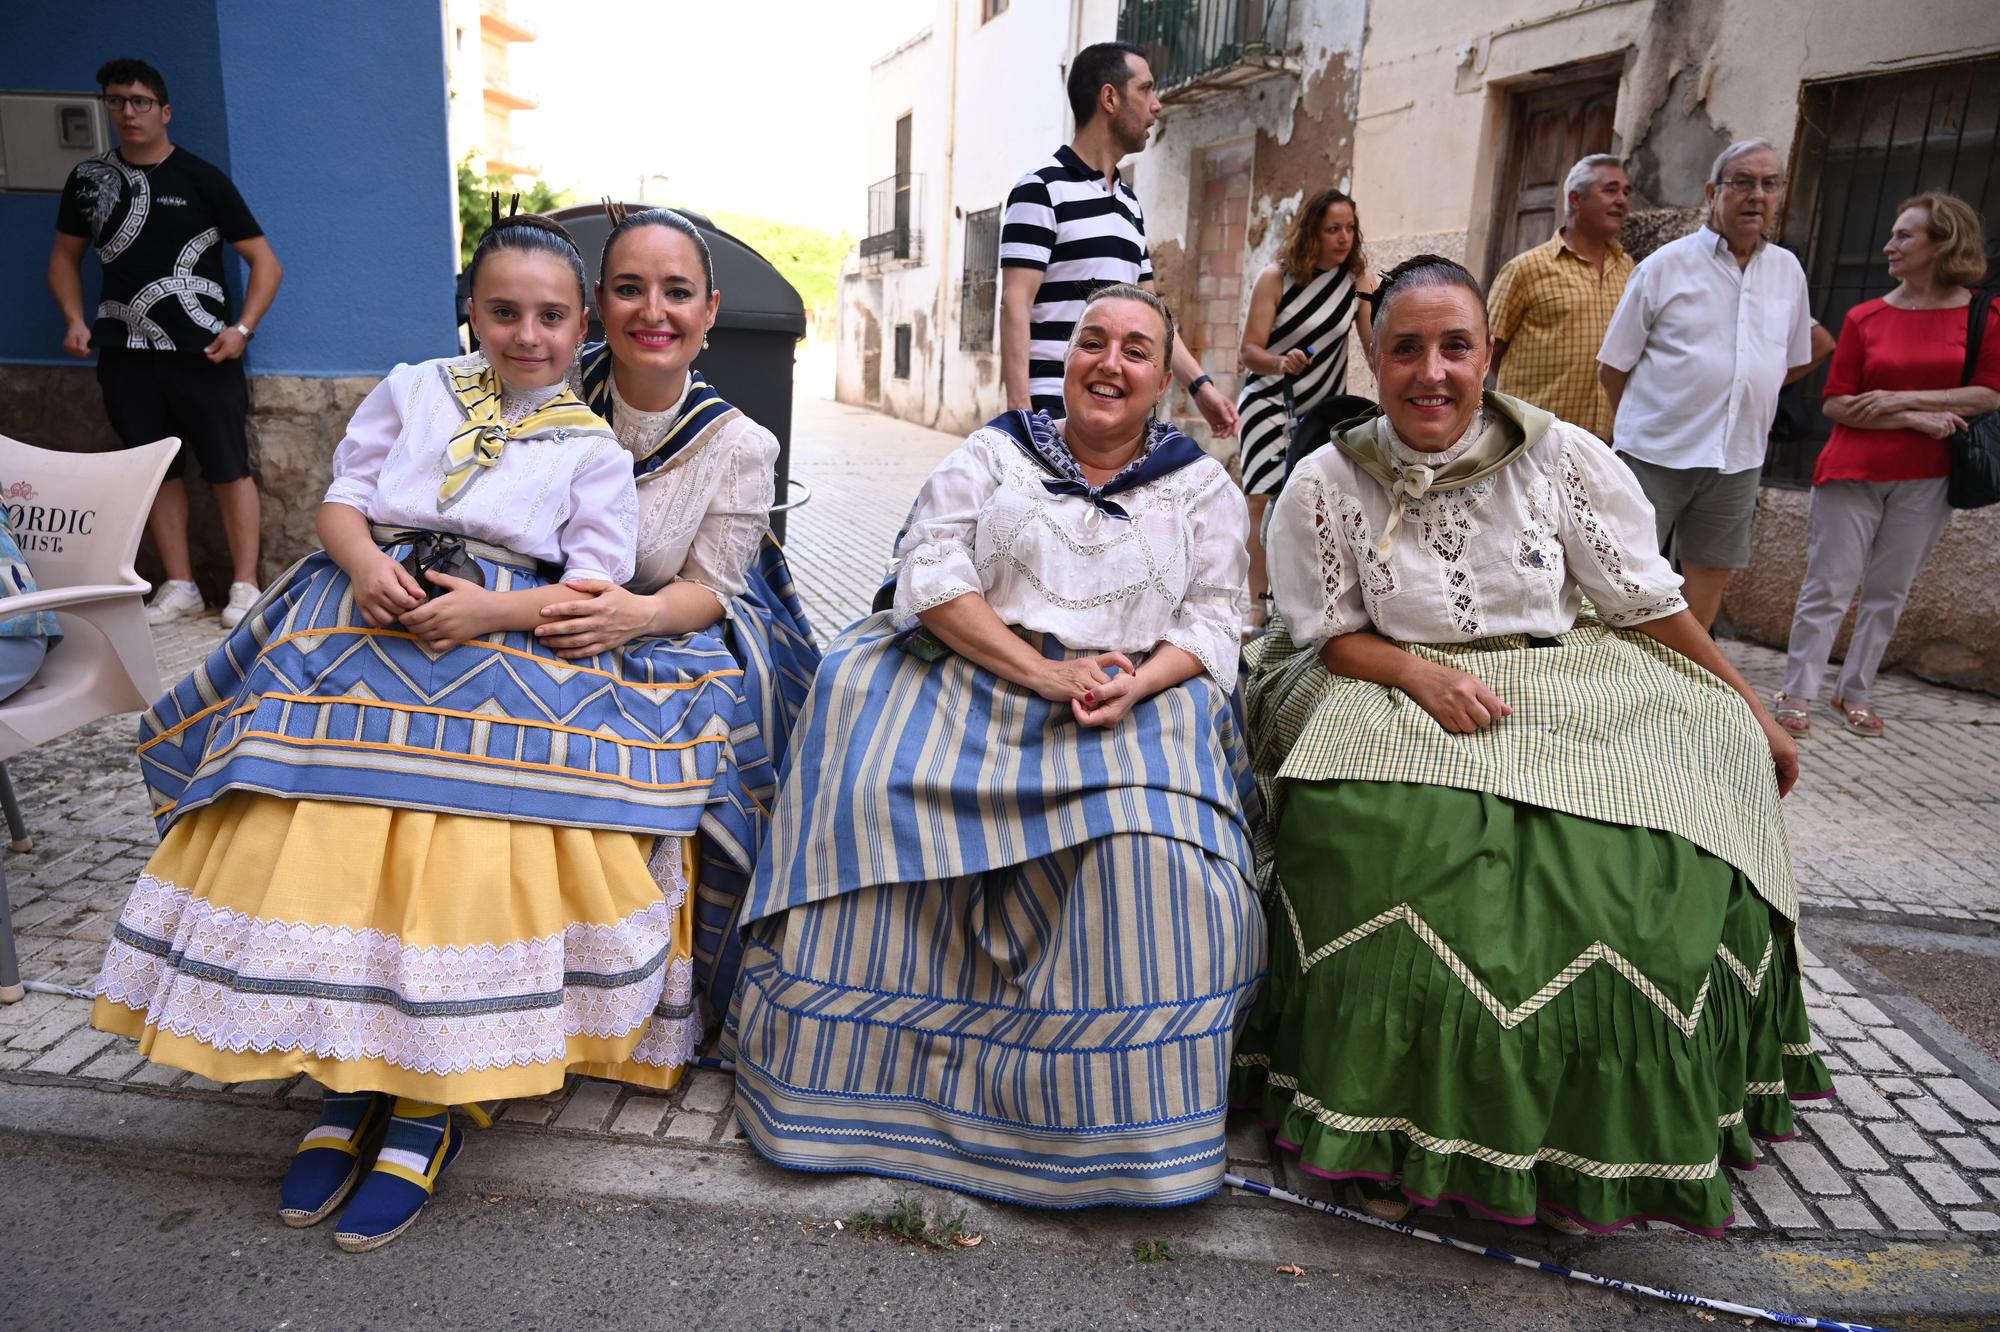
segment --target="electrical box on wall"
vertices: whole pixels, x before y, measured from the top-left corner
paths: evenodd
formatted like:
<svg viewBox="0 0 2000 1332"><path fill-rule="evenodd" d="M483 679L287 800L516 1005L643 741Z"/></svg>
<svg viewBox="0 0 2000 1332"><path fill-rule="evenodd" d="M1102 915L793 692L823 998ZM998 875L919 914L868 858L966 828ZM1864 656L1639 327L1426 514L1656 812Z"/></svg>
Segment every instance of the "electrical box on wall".
<svg viewBox="0 0 2000 1332"><path fill-rule="evenodd" d="M71 169L79 162L104 152L111 144L100 100L95 93L0 92L0 192L60 192Z"/></svg>

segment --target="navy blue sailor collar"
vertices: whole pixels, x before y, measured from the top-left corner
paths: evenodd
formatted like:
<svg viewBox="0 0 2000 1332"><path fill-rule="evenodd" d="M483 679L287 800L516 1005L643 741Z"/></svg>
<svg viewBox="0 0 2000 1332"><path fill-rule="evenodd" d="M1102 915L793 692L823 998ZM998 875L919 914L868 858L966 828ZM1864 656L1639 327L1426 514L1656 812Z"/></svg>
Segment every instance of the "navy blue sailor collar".
<svg viewBox="0 0 2000 1332"><path fill-rule="evenodd" d="M1110 498L1164 477L1202 459L1206 455L1199 444L1168 421L1149 421L1146 441L1136 458L1102 487L1091 487L1047 412L1018 410L1007 411L987 425L1005 434L1047 474L1042 485L1053 495L1080 497L1109 517L1129 520L1131 514Z"/></svg>
<svg viewBox="0 0 2000 1332"><path fill-rule="evenodd" d="M678 414L657 440L646 441L634 454L634 478L643 478L692 452L712 437L725 423L743 414L708 385L698 370L689 367L689 384ZM579 372L583 395L594 411L615 428L615 402L611 384L612 358L607 342L585 346L580 359Z"/></svg>

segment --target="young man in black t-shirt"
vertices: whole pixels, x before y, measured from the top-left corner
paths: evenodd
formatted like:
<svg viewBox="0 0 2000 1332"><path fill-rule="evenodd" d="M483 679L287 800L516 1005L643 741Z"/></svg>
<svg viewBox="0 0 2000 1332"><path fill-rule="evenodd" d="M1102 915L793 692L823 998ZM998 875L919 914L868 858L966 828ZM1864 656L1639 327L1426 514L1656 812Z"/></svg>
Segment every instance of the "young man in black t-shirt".
<svg viewBox="0 0 2000 1332"><path fill-rule="evenodd" d="M241 357L278 288L283 268L250 211L224 172L170 142L166 128L173 117L165 82L157 70L137 59L107 62L97 74L120 146L72 169L61 198L47 280L68 324L63 347L79 359L98 353L98 375L112 427L127 448L175 435L183 442L152 509L149 524L168 576L148 606L148 620L159 624L205 608L194 581L187 535L188 501L182 474L191 449L214 493L231 554L234 575L222 623L233 629L258 596L259 501L247 454L247 390ZM240 313L231 318L222 245L233 247L249 264L248 288ZM102 267L101 299L94 322L85 316L81 270L85 248L94 244Z"/></svg>

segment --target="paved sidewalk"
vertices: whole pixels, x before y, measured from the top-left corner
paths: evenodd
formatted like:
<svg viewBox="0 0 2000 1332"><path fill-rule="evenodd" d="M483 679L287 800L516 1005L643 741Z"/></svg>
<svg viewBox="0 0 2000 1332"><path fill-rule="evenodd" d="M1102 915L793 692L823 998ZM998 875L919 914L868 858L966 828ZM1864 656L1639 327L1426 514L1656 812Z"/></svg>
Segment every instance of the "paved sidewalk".
<svg viewBox="0 0 2000 1332"><path fill-rule="evenodd" d="M1805 1107L1799 1140L1764 1150L1764 1168L1737 1178L1741 1225L1752 1231L1793 1236L2000 1236L2000 1068L1906 995L1885 996L1865 968L1838 962L1817 927L1888 921L1978 935L2000 934L2000 810L2000 701L1895 678L1883 681L1875 701L1891 727L1885 739L1851 737L1822 711L1804 748L1804 778L1786 808L1806 903L1807 997L1818 1041L1839 1084L1839 1098ZM10 768L30 821L35 847L7 864L27 977L87 989L125 896L156 840L130 749L134 719L114 718L18 759ZM787 548L803 599L823 640L863 613L880 579L890 542L925 474L957 441L877 414L804 397L796 410L793 471L814 493L792 516ZM130 1042L91 1031L86 1001L38 993L0 1012L0 1087L38 1083L255 1107L299 1117L318 1092L306 1079L228 1087L144 1062ZM749 1155L736 1130L728 1075L697 1070L669 1097L582 1078L549 1096L505 1106L499 1132ZM1325 1197L1322 1186L1275 1160L1255 1126L1240 1121L1231 1130L1233 1169ZM158 633L163 677L179 678L221 634L213 615ZM1773 688L1783 660L1770 650L1732 643L1727 650L1760 687ZM1652 1229L1583 1243L1614 1248ZM1480 1225L1446 1207L1454 1226L1477 1233Z"/></svg>

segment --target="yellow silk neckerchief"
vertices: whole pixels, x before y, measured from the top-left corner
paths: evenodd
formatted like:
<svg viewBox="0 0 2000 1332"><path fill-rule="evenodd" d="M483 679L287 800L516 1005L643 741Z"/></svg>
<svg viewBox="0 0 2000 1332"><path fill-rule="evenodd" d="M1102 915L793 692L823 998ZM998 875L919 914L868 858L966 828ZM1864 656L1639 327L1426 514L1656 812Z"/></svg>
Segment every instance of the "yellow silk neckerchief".
<svg viewBox="0 0 2000 1332"><path fill-rule="evenodd" d="M515 423L501 420L502 388L499 376L489 364L445 369L447 382L467 417L446 448L444 479L436 503L441 514L460 498L481 470L497 466L507 443L511 440L552 431L583 430L608 434L608 426L565 385L553 398Z"/></svg>

